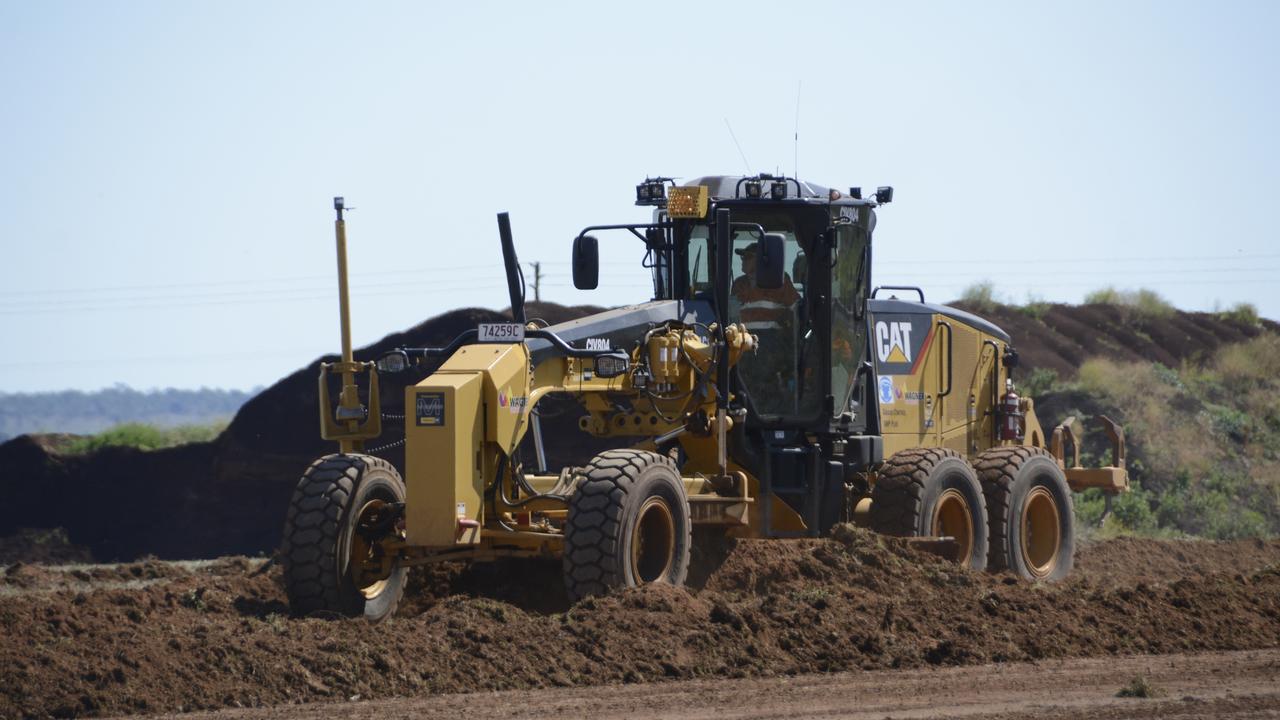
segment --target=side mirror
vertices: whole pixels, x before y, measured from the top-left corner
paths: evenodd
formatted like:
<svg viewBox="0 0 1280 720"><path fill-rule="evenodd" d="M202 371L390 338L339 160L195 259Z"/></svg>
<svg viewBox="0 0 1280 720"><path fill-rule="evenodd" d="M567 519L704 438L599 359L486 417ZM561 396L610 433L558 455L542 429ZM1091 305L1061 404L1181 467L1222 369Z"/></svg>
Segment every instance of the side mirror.
<svg viewBox="0 0 1280 720"><path fill-rule="evenodd" d="M756 263L756 286L762 289L776 289L782 287L784 282L785 242L784 235L780 233L765 233L758 247Z"/></svg>
<svg viewBox="0 0 1280 720"><path fill-rule="evenodd" d="M594 237L580 235L574 239L572 255L572 269L574 287L583 291L598 288L599 262L598 240Z"/></svg>

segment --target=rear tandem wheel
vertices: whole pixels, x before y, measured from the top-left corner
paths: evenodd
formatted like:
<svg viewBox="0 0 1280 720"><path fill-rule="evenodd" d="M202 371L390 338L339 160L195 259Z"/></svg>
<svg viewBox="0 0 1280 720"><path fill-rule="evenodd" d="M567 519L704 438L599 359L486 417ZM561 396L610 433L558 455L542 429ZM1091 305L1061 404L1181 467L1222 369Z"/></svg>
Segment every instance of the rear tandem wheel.
<svg viewBox="0 0 1280 720"><path fill-rule="evenodd" d="M953 537L957 546L952 560L975 570L983 570L987 564L987 513L981 487L972 467L957 452L944 448L913 448L893 454L878 472L872 495L870 514L872 528L878 533L908 537Z"/></svg>
<svg viewBox="0 0 1280 720"><path fill-rule="evenodd" d="M979 455L977 461L989 512L990 552L988 567L995 571L1008 570L1027 580L1058 580L1066 577L1073 567L1074 553L1074 527L1073 502L1063 472L1053 457L1043 448L1020 446L992 448Z"/></svg>

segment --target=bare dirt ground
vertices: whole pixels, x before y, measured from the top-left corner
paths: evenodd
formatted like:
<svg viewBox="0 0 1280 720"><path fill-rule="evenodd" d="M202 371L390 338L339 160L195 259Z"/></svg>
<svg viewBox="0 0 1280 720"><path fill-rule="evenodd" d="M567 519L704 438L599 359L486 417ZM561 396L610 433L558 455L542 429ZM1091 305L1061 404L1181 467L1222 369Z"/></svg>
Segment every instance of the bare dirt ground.
<svg viewBox="0 0 1280 720"><path fill-rule="evenodd" d="M652 684L483 693L218 711L171 717L187 720L255 720L274 716L302 720L341 717L350 720L383 720L422 717L466 717L472 720L518 720L522 718L680 718L692 720L763 718L847 718L851 720L878 720L882 718L1076 718L1099 720L1110 718L1280 718L1280 649L1258 651L1078 659L934 669L858 672L762 679L677 681ZM1140 676L1154 695L1143 698L1117 697L1117 692Z"/></svg>
<svg viewBox="0 0 1280 720"><path fill-rule="evenodd" d="M267 708L266 713L366 713L386 702L390 716L443 714L483 698L497 698L488 713L507 715L524 711L493 691L563 714L640 714L685 716L721 704L745 718L791 713L770 699L815 687L799 700L803 716L850 715L871 702L879 715L928 716L982 712L1029 718L1041 702L1083 717L1138 716L1159 705L1156 715L1263 716L1275 710L1274 681L1280 638L1280 540L1223 543L1116 540L1082 547L1075 576L1064 584L1040 585L963 570L866 531L844 526L832 540L730 542L701 558L688 590L658 585L568 606L555 565L513 563L416 571L399 615L375 628L360 621L288 617L276 567L243 557L188 563L148 561L118 565L11 565L0 569L0 718L65 717ZM1139 669L1170 694L1138 704L1108 700ZM1004 672L1014 688L1050 687L1030 705L1002 692ZM848 671L910 671L878 676L891 691L870 693L863 674ZM1215 670L1230 681L1221 694L1194 685ZM1066 702L1079 689L1086 707ZM955 708L943 693L962 693ZM682 692L713 699L700 704ZM935 705L912 704L936 695Z"/></svg>

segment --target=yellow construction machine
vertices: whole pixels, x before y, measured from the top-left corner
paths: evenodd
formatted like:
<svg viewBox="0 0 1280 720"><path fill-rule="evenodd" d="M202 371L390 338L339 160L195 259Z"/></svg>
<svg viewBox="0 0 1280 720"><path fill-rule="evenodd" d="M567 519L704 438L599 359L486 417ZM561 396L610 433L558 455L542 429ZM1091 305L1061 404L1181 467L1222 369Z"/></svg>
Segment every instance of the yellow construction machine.
<svg viewBox="0 0 1280 720"><path fill-rule="evenodd" d="M1018 397L1010 375L1018 360L1008 333L960 309L926 303L919 288L871 287L871 240L879 207L893 200L893 188L839 191L785 176L706 176L681 185L667 178L647 179L636 187L636 204L652 208L652 222L588 226L572 242L574 286L591 290L599 284L599 234L626 235L643 246L654 299L549 327L525 319L523 283L506 213L497 216L513 322L480 324L441 348L400 348L372 362L355 362L350 341L343 203L335 198L342 339L342 361L322 365L319 383L321 432L339 451L316 460L300 478L287 513L282 551L287 592L293 612L385 618L395 611L409 566L445 561L485 561L504 557L561 559L569 599L655 582L683 583L695 537L815 537L844 521L916 541L973 569L1006 570L1026 579L1058 580L1073 567L1074 531L1071 491L1094 487L1112 495L1127 489L1123 434L1103 417L1115 449L1110 467L1080 468L1072 422L1045 436L1030 398ZM547 468L540 413L550 396L578 409L578 429L616 447L561 468ZM410 374L404 396L403 468L365 450L383 431L378 374Z"/></svg>

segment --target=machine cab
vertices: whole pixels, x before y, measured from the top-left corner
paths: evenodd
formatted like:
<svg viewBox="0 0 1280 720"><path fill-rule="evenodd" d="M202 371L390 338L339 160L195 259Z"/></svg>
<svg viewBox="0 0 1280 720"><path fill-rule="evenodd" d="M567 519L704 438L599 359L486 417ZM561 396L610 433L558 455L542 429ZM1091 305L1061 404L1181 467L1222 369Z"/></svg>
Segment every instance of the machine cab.
<svg viewBox="0 0 1280 720"><path fill-rule="evenodd" d="M860 434L875 424L868 369L866 311L876 201L862 199L857 188L848 194L789 178L762 176L707 176L677 186L666 178L649 179L637 187L637 204L655 206L654 222L644 226L599 226L595 229L628 229L644 240L649 251L645 264L653 269L654 297L703 304L714 309L714 320L742 324L759 338L759 349L736 368L735 389L760 427ZM761 261L781 265L780 282L760 282ZM717 247L717 223L722 210L728 210L729 223L727 247Z"/></svg>

